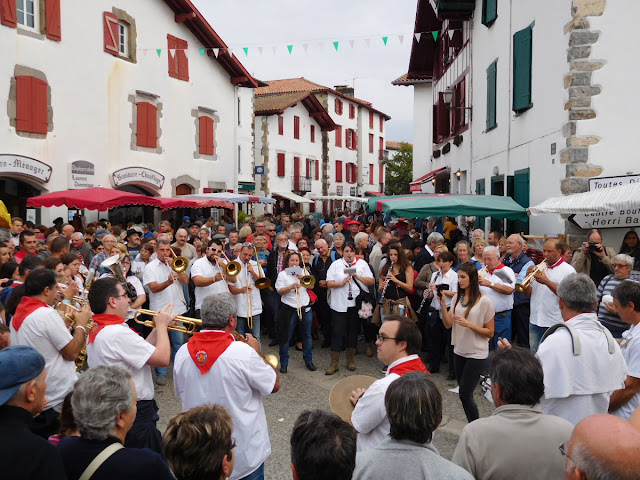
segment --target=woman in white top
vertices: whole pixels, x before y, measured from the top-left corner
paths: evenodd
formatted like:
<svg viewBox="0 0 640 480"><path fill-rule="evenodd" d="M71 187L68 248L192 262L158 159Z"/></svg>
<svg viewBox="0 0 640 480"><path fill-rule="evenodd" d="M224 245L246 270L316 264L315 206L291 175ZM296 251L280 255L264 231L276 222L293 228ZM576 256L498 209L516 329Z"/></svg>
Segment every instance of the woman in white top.
<svg viewBox="0 0 640 480"><path fill-rule="evenodd" d="M440 303L441 298L444 298L446 305L445 311L451 306L451 301L458 289L458 278L457 273L452 269L455 262L455 256L450 252L444 251L439 253L436 260L436 264L439 270L432 275L429 285L429 294L433 296L431 304L432 310L429 317L429 336L431 343L431 359L429 370L432 374L440 371L440 364L442 356L446 349L448 353L449 363L449 371L448 380L455 380L455 375L453 361L453 348L451 348L451 329L445 328L441 320L443 308ZM448 288L443 287L442 285L448 285Z"/></svg>
<svg viewBox="0 0 640 480"><path fill-rule="evenodd" d="M275 288L280 297L278 331L280 361L281 365L280 372L287 373L289 357L289 344L298 322L302 322L303 350L303 358L306 366L311 372L316 370L312 360L312 326L313 316L308 290L299 283L304 274L302 270L297 274L288 273L287 268L299 267L302 269L302 257L298 251L289 250L284 257L285 268L279 273L276 281Z"/></svg>
<svg viewBox="0 0 640 480"><path fill-rule="evenodd" d="M491 300L480 292L478 280L478 271L473 264L468 263L460 266L458 273L458 293L453 297L451 310L447 311L446 299L444 295L439 299L442 313L442 320L446 328L452 328L452 343L454 347L454 363L456 376L459 386L459 397L468 420L470 422L479 418L478 408L473 398L473 393L482 372L486 365L489 349L489 340L494 336L494 308Z"/></svg>
<svg viewBox="0 0 640 480"><path fill-rule="evenodd" d="M339 370L338 366L340 351L343 350L346 336L346 346L347 368L352 371L356 369L354 360L360 323L356 305L356 300L360 292L360 286L365 289L373 288L374 278L369 266L366 262L355 257L355 245L351 242L347 242L343 249L343 258L335 260L330 266L327 272L326 279L330 294L329 305L331 309L332 321L331 364L324 374L331 375ZM344 271L349 268L352 273Z"/></svg>
<svg viewBox="0 0 640 480"><path fill-rule="evenodd" d="M154 249L153 245L146 243L141 246L139 254L132 260L131 270L142 283L143 277L145 268L148 263L153 259Z"/></svg>

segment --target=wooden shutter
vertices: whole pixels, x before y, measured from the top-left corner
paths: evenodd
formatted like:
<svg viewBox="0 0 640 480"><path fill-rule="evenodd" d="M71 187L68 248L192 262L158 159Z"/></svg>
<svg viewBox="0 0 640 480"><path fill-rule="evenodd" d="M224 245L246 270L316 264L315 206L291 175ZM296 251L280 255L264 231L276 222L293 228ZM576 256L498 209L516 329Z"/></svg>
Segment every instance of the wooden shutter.
<svg viewBox="0 0 640 480"><path fill-rule="evenodd" d="M60 0L46 0L45 6L46 22L46 35L48 39L56 41L61 41L61 23Z"/></svg>
<svg viewBox="0 0 640 480"><path fill-rule="evenodd" d="M444 139L450 135L450 112L447 108L444 100L444 96L443 92L439 92L438 113L437 111L438 119L438 134L440 139Z"/></svg>
<svg viewBox="0 0 640 480"><path fill-rule="evenodd" d="M308 158L306 158L306 173L305 177L308 178L310 178L311 170L311 164L312 160Z"/></svg>
<svg viewBox="0 0 640 480"><path fill-rule="evenodd" d="M496 111L496 99L497 77L497 59L487 69L487 102L486 125L486 131L491 130L497 126Z"/></svg>
<svg viewBox="0 0 640 480"><path fill-rule="evenodd" d="M369 134L369 153L373 153L374 151L374 136L373 134Z"/></svg>
<svg viewBox="0 0 640 480"><path fill-rule="evenodd" d="M490 27L497 18L497 0L483 0L482 9L482 22L485 26Z"/></svg>
<svg viewBox="0 0 640 480"><path fill-rule="evenodd" d="M339 114L339 99L336 98L334 101L334 110L336 114Z"/></svg>
<svg viewBox="0 0 640 480"><path fill-rule="evenodd" d="M293 188L296 192L300 190L300 158L298 157L294 157L294 177Z"/></svg>
<svg viewBox="0 0 640 480"><path fill-rule="evenodd" d="M374 164L369 164L369 184L372 185L374 184Z"/></svg>
<svg viewBox="0 0 640 480"><path fill-rule="evenodd" d="M299 139L300 137L300 119L298 116L294 116L294 139Z"/></svg>
<svg viewBox="0 0 640 480"><path fill-rule="evenodd" d="M114 14L110 12L103 12L103 33L104 51L115 56L119 56L118 29L118 17Z"/></svg>
<svg viewBox="0 0 640 480"><path fill-rule="evenodd" d="M315 143L315 127L314 125L310 125L310 139L311 143Z"/></svg>
<svg viewBox="0 0 640 480"><path fill-rule="evenodd" d="M357 164L353 163L354 164L351 164L352 173L351 174L351 183L357 183L358 175L358 168Z"/></svg>
<svg viewBox="0 0 640 480"><path fill-rule="evenodd" d="M433 141L434 144L438 144L441 139L439 134L438 123L438 105L437 103L433 105L432 131Z"/></svg>
<svg viewBox="0 0 640 480"><path fill-rule="evenodd" d="M280 115L278 115L278 133L279 135L283 135L284 133L284 120L282 116Z"/></svg>
<svg viewBox="0 0 640 480"><path fill-rule="evenodd" d="M277 176L280 177L284 177L285 175L285 154L283 153L278 153L277 156Z"/></svg>
<svg viewBox="0 0 640 480"><path fill-rule="evenodd" d="M381 133L383 132L384 124L384 117L381 115L380 114L379 121L379 129Z"/></svg>
<svg viewBox="0 0 640 480"><path fill-rule="evenodd" d="M463 78L454 88L453 106L458 108L452 109L453 115L453 132L457 132L465 123L465 109L463 108L465 105L465 79Z"/></svg>
<svg viewBox="0 0 640 480"><path fill-rule="evenodd" d="M383 137L379 137L379 150L378 154L379 160L382 160L383 158L383 153L385 145L384 144L384 139Z"/></svg>
<svg viewBox="0 0 640 480"><path fill-rule="evenodd" d="M177 53L176 49L178 44L177 38L169 34L167 36L167 41L168 49L167 53L168 63L168 72L169 76L175 78L179 78L178 73L178 68Z"/></svg>
<svg viewBox="0 0 640 480"><path fill-rule="evenodd" d="M0 24L14 28L18 27L17 26L17 13L16 0L0 0Z"/></svg>
<svg viewBox="0 0 640 480"><path fill-rule="evenodd" d="M513 111L518 113L527 110L532 106L531 99L532 73L532 25L514 34L513 39L514 48L513 57L513 81L514 85L513 94Z"/></svg>
<svg viewBox="0 0 640 480"><path fill-rule="evenodd" d="M347 149L351 149L352 148L351 139L351 129L346 129L345 134L345 145Z"/></svg>
<svg viewBox="0 0 640 480"><path fill-rule="evenodd" d="M384 184L385 180L384 171L384 165L379 165L379 191L382 193L384 193Z"/></svg>
<svg viewBox="0 0 640 480"><path fill-rule="evenodd" d="M337 126L335 132L335 146L338 147L342 147L342 128L341 126Z"/></svg>
<svg viewBox="0 0 640 480"><path fill-rule="evenodd" d="M356 150L357 150L358 146L358 134L356 130L352 130L352 141L353 149Z"/></svg>
<svg viewBox="0 0 640 480"><path fill-rule="evenodd" d="M189 81L188 57L186 52L188 48L188 41L176 38L176 43L177 47L176 54L178 79L185 81Z"/></svg>
<svg viewBox="0 0 640 480"><path fill-rule="evenodd" d="M47 83L34 77L28 76L17 76L16 81L16 130L20 131L43 134L47 135L48 127L48 112L47 89Z"/></svg>
<svg viewBox="0 0 640 480"><path fill-rule="evenodd" d="M199 119L199 132L200 148L199 150L201 154L214 155L214 121L210 117L202 116Z"/></svg>
<svg viewBox="0 0 640 480"><path fill-rule="evenodd" d="M336 182L342 182L342 161L338 160L336 160L335 165L335 176Z"/></svg>
<svg viewBox="0 0 640 480"><path fill-rule="evenodd" d="M139 102L137 105L137 145L142 147L157 148L157 107L148 102Z"/></svg>
<svg viewBox="0 0 640 480"><path fill-rule="evenodd" d="M356 108L354 104L349 104L349 115L350 119L354 119L355 117Z"/></svg>
<svg viewBox="0 0 640 480"><path fill-rule="evenodd" d="M315 160L315 180L319 180L319 160Z"/></svg>

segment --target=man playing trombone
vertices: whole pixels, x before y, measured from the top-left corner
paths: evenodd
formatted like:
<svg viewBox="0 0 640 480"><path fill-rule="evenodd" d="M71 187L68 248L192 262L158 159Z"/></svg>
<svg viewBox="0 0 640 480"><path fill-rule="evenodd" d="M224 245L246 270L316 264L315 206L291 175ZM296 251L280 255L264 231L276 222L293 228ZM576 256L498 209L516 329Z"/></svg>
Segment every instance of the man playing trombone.
<svg viewBox="0 0 640 480"><path fill-rule="evenodd" d="M170 241L161 237L157 242L156 259L148 263L144 270L143 283L149 287L150 310L159 311L169 305L173 305L173 313L180 315L186 312L187 308L183 293L182 285L188 283L188 277L185 271L177 273L170 266L173 260L173 255L171 250ZM171 331L169 335L172 345L172 358L184 342L183 333L176 331ZM157 367L156 371L157 375L156 384L161 385L167 385L166 367Z"/></svg>
<svg viewBox="0 0 640 480"><path fill-rule="evenodd" d="M207 295L229 292L226 281L236 282L236 276L227 277L225 274L225 269L227 262L221 257L224 250L224 244L222 240L218 239L214 239L209 242L206 256L199 259L194 262L191 268L191 277L195 286L195 314L196 318L200 318L200 310L204 299Z"/></svg>
<svg viewBox="0 0 640 480"><path fill-rule="evenodd" d="M250 333L260 342L260 315L262 312L262 304L260 292L255 286L256 282L261 276L259 272L260 267L252 258L254 255L254 245L248 242L243 244L238 260L241 264L240 272L236 276L234 280L229 280L228 287L236 303L237 309L237 332L244 336L246 333Z"/></svg>
<svg viewBox="0 0 640 480"><path fill-rule="evenodd" d="M129 431L125 440L125 446L135 448L148 448L162 454L161 434L156 426L158 408L154 399L154 388L151 370L151 366L162 367L168 366L171 355L171 347L167 328L175 317L172 313L172 305L168 305L155 316L155 328L146 340L129 328L126 322L130 300L124 289L117 279L112 277L105 277L94 282L89 293L89 301L93 315L94 324L87 341L88 364L90 368L97 366L125 365L131 372L138 396L136 417L132 427Z"/></svg>

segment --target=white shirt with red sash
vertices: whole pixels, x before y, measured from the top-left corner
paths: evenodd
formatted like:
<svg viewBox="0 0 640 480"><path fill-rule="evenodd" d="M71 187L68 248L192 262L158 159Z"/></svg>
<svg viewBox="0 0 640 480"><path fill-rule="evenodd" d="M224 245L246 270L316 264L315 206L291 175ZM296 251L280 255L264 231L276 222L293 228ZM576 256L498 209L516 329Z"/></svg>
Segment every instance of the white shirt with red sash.
<svg viewBox="0 0 640 480"><path fill-rule="evenodd" d="M412 371L428 371L418 355L414 354L398 359L389 365L385 377L374 382L359 399L352 414L351 420L354 427L358 432L357 448L358 452L374 448L387 437L390 431L390 424L386 414L384 398L389 385L405 373Z"/></svg>
<svg viewBox="0 0 640 480"><path fill-rule="evenodd" d="M495 313L512 310L514 301L513 293L508 295L500 293L490 287L481 286L479 290L493 302ZM489 271L485 279L497 285L505 285L512 288L516 286L515 274L511 268L505 266L501 263L495 270ZM500 276L496 274L497 270L501 272ZM510 282L506 280L503 277L509 278Z"/></svg>
<svg viewBox="0 0 640 480"><path fill-rule="evenodd" d="M355 307L356 303L356 299L360 292L359 284L367 289L373 287L367 287L363 282L352 279L348 284L338 287L330 289L330 308L337 312L345 312L351 307ZM348 268L355 268L357 275L367 278L374 278L367 262L356 258L350 265L342 258L331 263L326 275L326 281L342 282L348 275L343 271ZM349 300L349 291L351 291L351 300Z"/></svg>
<svg viewBox="0 0 640 480"><path fill-rule="evenodd" d="M271 452L267 423L262 396L272 393L277 377L275 370L270 366L246 343L234 340L231 334L220 330L204 330L193 335L191 339L178 350L174 362L174 383L176 395L181 399L183 410L206 404L220 404L228 409L233 420L233 433L238 447L234 450L235 465L231 480L242 478L253 472L264 462Z"/></svg>
<svg viewBox="0 0 640 480"><path fill-rule="evenodd" d="M90 332L87 342L87 362L89 367L119 365L124 366L131 371L139 400L154 400L154 388L151 369L147 362L154 352L155 347L130 328L121 316L102 314L93 316L94 325Z"/></svg>
<svg viewBox="0 0 640 480"><path fill-rule="evenodd" d="M73 388L77 379L76 366L73 361L65 360L60 352L73 338L60 314L54 309L45 303L32 297L24 297L13 316L10 328L11 345L27 345L33 347L45 357L47 374L46 379L47 384L46 393L48 401L45 409L53 408L58 412L61 408L64 398Z"/></svg>
<svg viewBox="0 0 640 480"><path fill-rule="evenodd" d="M535 281L532 284L530 322L535 325L545 328L551 327L557 323L562 323L563 319L559 308L558 297L549 287ZM575 273L575 269L569 264L565 262L562 257L553 265L548 267L545 271L545 275L553 282L558 284L569 275Z"/></svg>

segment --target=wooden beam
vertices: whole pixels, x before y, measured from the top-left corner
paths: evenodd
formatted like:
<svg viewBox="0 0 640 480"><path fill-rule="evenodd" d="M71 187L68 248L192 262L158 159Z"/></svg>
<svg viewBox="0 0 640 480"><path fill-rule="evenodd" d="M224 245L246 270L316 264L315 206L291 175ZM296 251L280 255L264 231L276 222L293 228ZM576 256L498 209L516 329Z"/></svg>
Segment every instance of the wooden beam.
<svg viewBox="0 0 640 480"><path fill-rule="evenodd" d="M180 23L182 23L188 20L191 20L196 18L196 13L194 12L189 12L187 13L176 14L175 17L175 22Z"/></svg>
<svg viewBox="0 0 640 480"><path fill-rule="evenodd" d="M313 112L309 114L311 115L309 116L314 117L323 116L324 114L324 112Z"/></svg>
<svg viewBox="0 0 640 480"><path fill-rule="evenodd" d="M240 76L238 77L231 77L230 79L231 83L236 84L238 84L246 82L249 80L247 76Z"/></svg>

